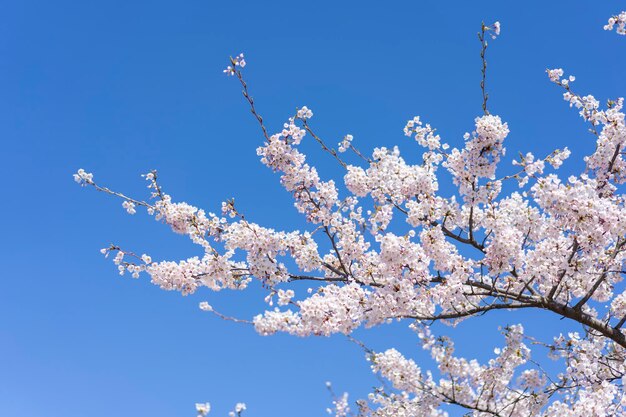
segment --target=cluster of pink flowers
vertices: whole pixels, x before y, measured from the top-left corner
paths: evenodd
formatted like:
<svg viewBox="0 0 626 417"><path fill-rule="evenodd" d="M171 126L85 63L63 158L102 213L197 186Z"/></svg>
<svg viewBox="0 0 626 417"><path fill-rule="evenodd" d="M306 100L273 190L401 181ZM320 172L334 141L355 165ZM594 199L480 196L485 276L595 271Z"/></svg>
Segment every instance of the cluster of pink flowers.
<svg viewBox="0 0 626 417"><path fill-rule="evenodd" d="M297 336L350 334L360 326L372 327L394 320L408 320L437 366L439 378L393 348L381 353L367 353L373 370L391 383L391 390L382 387L357 404L362 416L445 416L444 403L462 407L477 416L601 416L626 415L626 403L622 381L626 379L626 292L622 284L626 254L626 204L617 187L626 181L626 163L623 158L626 135L622 99L612 100L604 110L593 96L580 96L572 91L573 77L564 78L563 69L548 70L549 79L565 89L564 98L592 126L597 146L585 159L586 171L563 180L555 173L570 155L569 149L556 150L541 160L529 152L512 163L521 169L516 175L497 177L510 127L498 116L487 113L475 119L474 131L465 134L460 147L450 149L433 127L416 117L408 121L403 131L423 150L421 163L412 164L403 159L398 148L377 148L360 164L346 164L311 131L312 110L304 106L284 124L283 130L270 136L262 124L266 142L256 150L263 164L280 175L281 184L293 197L295 207L312 227L307 231L279 231L250 222L237 210L233 201L223 202L221 215L208 213L185 202L176 202L160 188L155 171L145 175L152 196L149 202L133 199L94 183L93 176L81 169L73 176L77 182L123 198L123 207L132 215L141 207L176 233L187 235L201 249L198 255L182 261L154 261L147 255L138 256L114 246L102 250L107 255L112 252L120 273L148 274L156 285L188 295L201 287L243 290L254 279L267 288L267 303L273 307L255 316L251 322L262 336L284 331ZM505 343L486 364L455 356L453 340L432 335L428 323L439 320L451 324L494 309L542 309L584 325L585 335L572 333L539 343L525 335L521 324L503 328ZM323 178L298 147L309 132L344 168L345 197L334 180ZM531 359L530 345L545 345L554 357L567 365L557 377L550 376ZM455 196L439 196L439 179L447 173L458 190ZM350 414L347 395L336 399L330 412L340 417ZM226 71L242 81L243 55L237 56ZM300 295L289 284L294 281L308 281L313 288ZM624 30L624 13L609 20L608 29ZM355 149L352 136L347 134L337 150ZM503 195L503 183L516 180L519 190ZM209 404L197 404L198 414L207 415ZM239 403L231 415L239 415L246 407ZM501 25L485 27L497 36ZM216 313L206 301L200 309ZM403 228L407 233L391 232Z"/></svg>
<svg viewBox="0 0 626 417"><path fill-rule="evenodd" d="M612 30L615 28L616 32L621 35L626 35L626 11L623 11L617 15L613 16L608 20L607 25L603 26L605 30Z"/></svg>
<svg viewBox="0 0 626 417"><path fill-rule="evenodd" d="M226 75L230 76L234 76L236 72L237 67L243 68L246 64L243 53L238 54L235 58L231 58L231 65L227 66L227 68L223 71Z"/></svg>
<svg viewBox="0 0 626 417"><path fill-rule="evenodd" d="M343 137L345 138L340 142L338 147L338 151L342 153L347 151L350 147L353 140L353 136L349 134Z"/></svg>

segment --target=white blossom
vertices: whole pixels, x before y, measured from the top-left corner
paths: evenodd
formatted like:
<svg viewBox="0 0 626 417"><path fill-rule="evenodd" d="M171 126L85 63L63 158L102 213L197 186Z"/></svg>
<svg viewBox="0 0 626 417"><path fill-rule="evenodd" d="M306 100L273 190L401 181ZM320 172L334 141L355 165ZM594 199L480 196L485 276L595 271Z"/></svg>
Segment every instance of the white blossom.
<svg viewBox="0 0 626 417"><path fill-rule="evenodd" d="M197 403L195 404L196 410L198 414L198 417L203 417L210 413L211 408L210 404L208 402L206 403Z"/></svg>

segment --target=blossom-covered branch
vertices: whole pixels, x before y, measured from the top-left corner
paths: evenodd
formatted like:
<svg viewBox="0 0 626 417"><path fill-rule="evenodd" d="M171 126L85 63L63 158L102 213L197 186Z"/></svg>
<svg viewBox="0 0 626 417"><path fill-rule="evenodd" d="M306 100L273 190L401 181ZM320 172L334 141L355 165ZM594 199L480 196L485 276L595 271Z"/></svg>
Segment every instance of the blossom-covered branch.
<svg viewBox="0 0 626 417"><path fill-rule="evenodd" d="M262 336L284 331L297 336L351 334L356 328L383 325L391 320L406 320L417 333L423 348L429 350L438 370L426 371L394 349L381 353L366 352L373 370L391 383L391 388L381 388L357 403L358 415L385 416L444 416L443 404L459 406L476 416L593 416L626 414L622 377L626 377L626 291L622 283L626 251L626 206L620 187L626 180L626 162L623 158L626 135L622 98L610 101L604 109L592 95L582 96L572 90L573 76L565 77L562 69L547 70L549 79L565 90L564 98L591 125L597 147L584 159L585 171L564 179L558 176L558 170L572 153L567 149L556 149L543 159L529 152L512 161L518 171L512 175L496 175L506 156L506 141L510 131L507 122L487 110L485 51L488 37L500 34L500 23L489 26L483 24L479 36L481 44L483 114L475 119L473 129L458 140L445 143L435 128L417 116L408 121L403 131L421 150L421 163L411 164L403 158L398 147L377 147L370 153L358 151L352 135L342 135L336 150L315 131L312 110L303 105L273 135L261 116L242 71L246 64L243 53L232 59L224 72L238 80L249 108L260 127L264 142L256 150L261 162L279 176L282 187L293 197L295 208L307 222L307 230L275 230L253 222L250 215L239 212L233 200L225 201L219 215L176 200L162 189L155 171L145 175L152 196L146 203L98 184L91 173L79 169L75 181L119 198L130 215L141 209L179 234L187 235L199 248L197 255L180 261L155 261L148 255L137 255L113 244L102 251L112 255L120 273L147 274L161 288L189 294L201 288L243 290L255 279L266 289L268 308L248 321L217 313L205 302L200 307L223 318L251 322ZM554 378L532 359L522 325L503 327L505 344L486 365L454 355L454 342L431 334L430 323L437 321L449 324L497 310L522 311L539 309L582 325L585 334L555 335L554 340L543 343L553 357L564 360L567 366ZM299 146L308 134L344 172L343 179L328 179L309 160ZM351 414L347 396L333 395L332 413L342 417ZM445 196L439 191L441 178L450 178L455 187L455 195ZM624 32L623 13L610 19L606 28ZM519 189L504 193L504 183L515 180ZM294 282L308 281L312 287L303 292ZM353 150L354 164L346 150Z"/></svg>

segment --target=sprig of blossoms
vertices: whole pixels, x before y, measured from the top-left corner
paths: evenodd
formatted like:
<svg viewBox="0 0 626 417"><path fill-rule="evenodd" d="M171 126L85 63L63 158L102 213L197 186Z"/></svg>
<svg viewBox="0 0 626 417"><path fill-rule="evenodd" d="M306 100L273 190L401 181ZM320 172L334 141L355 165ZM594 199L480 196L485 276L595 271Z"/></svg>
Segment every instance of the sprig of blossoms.
<svg viewBox="0 0 626 417"><path fill-rule="evenodd" d="M564 71L560 68L555 68L557 69L547 69L546 71L551 82L558 83L563 75L564 75Z"/></svg>
<svg viewBox="0 0 626 417"><path fill-rule="evenodd" d="M240 52L240 54L231 59L231 65L227 66L227 68L223 71L226 75L231 76L235 75L236 69L236 67L244 68L246 66L246 62L244 58L244 54Z"/></svg>
<svg viewBox="0 0 626 417"><path fill-rule="evenodd" d="M475 132L464 134L465 146L462 150L452 149L447 159L443 164L453 176L453 181L459 188L459 193L464 196L466 201L482 202L495 196L493 191L499 189L500 185L494 182L481 186L477 184L480 178L495 180L496 167L506 150L503 144L509 133L508 123L503 122L499 116L485 115L475 119Z"/></svg>
<svg viewBox="0 0 626 417"><path fill-rule="evenodd" d="M307 106L303 106L302 108L297 110L297 118L302 120L306 120L311 118L313 117L313 113Z"/></svg>
<svg viewBox="0 0 626 417"><path fill-rule="evenodd" d="M341 154L342 153L346 152L350 147L352 143L353 137L354 136L350 134L346 134L343 139L338 145L338 150Z"/></svg>
<svg viewBox="0 0 626 417"><path fill-rule="evenodd" d="M525 186L529 181L532 176L536 178L537 174L541 175L544 171L546 162L551 165L554 169L558 169L569 156L571 153L567 147L563 149L557 149L543 159L536 159L534 155L530 151L525 155L520 155L520 160L513 160L512 163L515 166L520 166L523 168L523 172L514 175L510 177L517 179L520 188Z"/></svg>
<svg viewBox="0 0 626 417"><path fill-rule="evenodd" d="M198 414L198 417L204 417L208 415L211 409L211 407L210 403L206 402L207 403L197 403L195 404L196 410Z"/></svg>
<svg viewBox="0 0 626 417"><path fill-rule="evenodd" d="M622 111L623 105L623 97L616 100L609 100L606 110L600 109L600 102L592 95L582 96L572 91L571 84L575 79L572 75L566 79L558 79L564 75L562 69L548 70L549 79L566 90L563 97L571 106L577 108L581 117L592 125L591 132L597 136L595 153L584 158L589 170L598 178L598 191L604 194L611 193L615 190L615 185L609 185L609 179L621 185L626 180L626 162L623 158L623 153L626 143L626 129L625 116ZM601 126L601 131L597 129Z"/></svg>
<svg viewBox="0 0 626 417"><path fill-rule="evenodd" d="M289 304L295 295L294 291L290 289L287 290L279 289L277 293L278 297L278 302L277 302L279 306L284 306Z"/></svg>
<svg viewBox="0 0 626 417"><path fill-rule="evenodd" d="M122 203L122 207L131 215L136 214L136 207L134 203L130 201L125 201Z"/></svg>
<svg viewBox="0 0 626 417"><path fill-rule="evenodd" d="M403 129L405 136L410 137L414 135L416 142L422 146L432 151L440 148L447 149L448 145L441 145L441 139L439 135L435 134L436 129L432 128L430 124L423 125L419 116L415 116L413 119L409 120Z"/></svg>
<svg viewBox="0 0 626 417"><path fill-rule="evenodd" d="M558 69L547 70L548 76L551 81L560 86L564 87L566 91L563 95L564 99L570 103L570 107L575 107L580 109L580 115L587 121L591 122L591 124L595 126L602 122L602 112L598 112L600 103L593 95L581 96L573 92L571 88L571 83L577 79L572 75L566 78L562 78L564 73L562 69L558 68Z"/></svg>
<svg viewBox="0 0 626 417"><path fill-rule="evenodd" d="M91 173L86 172L85 170L81 168L74 174L73 175L74 180L80 185L83 186L89 185L93 183L93 174Z"/></svg>
<svg viewBox="0 0 626 417"><path fill-rule="evenodd" d="M616 33L622 35L626 35L626 11L622 11L622 12L609 18L608 23L604 26L604 30L608 30L610 31L616 28Z"/></svg>

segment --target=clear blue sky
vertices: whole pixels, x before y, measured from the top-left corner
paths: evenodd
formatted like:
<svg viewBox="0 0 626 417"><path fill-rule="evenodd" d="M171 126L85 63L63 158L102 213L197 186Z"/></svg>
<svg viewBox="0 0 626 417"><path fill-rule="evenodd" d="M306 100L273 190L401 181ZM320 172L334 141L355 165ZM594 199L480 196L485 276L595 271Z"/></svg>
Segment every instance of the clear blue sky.
<svg viewBox="0 0 626 417"><path fill-rule="evenodd" d="M350 390L356 399L377 383L359 349L340 337L301 339L284 336L261 338L251 328L223 322L197 309L198 301L206 299L226 313L249 318L260 306L257 293L201 293L189 297L163 292L145 280L119 278L113 265L101 257L99 249L112 242L157 258L180 259L199 253L189 242L143 215L127 216L118 201L76 186L70 175L81 167L95 173L97 179L115 188L137 195L147 190L139 174L158 168L165 189L177 198L218 212L220 202L232 196L252 220L274 227L297 228L303 225L277 178L260 164L254 150L263 141L234 81L221 74L229 56L244 51L249 64L246 71L256 103L273 131L299 106L308 105L315 113L313 124L332 144L350 132L361 149L398 144L410 160L419 152L401 133L406 120L416 114L434 125L448 142L458 146L480 110L478 28L482 22L502 21L502 36L488 48L490 109L508 122L511 130L507 145L510 154L532 150L541 155L566 145L575 152L565 171L581 167L575 160L594 145L576 112L569 109L544 73L545 67L561 67L577 76L576 89L603 99L626 95L626 40L601 29L608 17L626 7L626 2L466 1L356 2L63 1L23 0L0 4L0 113L2 212L0 319L0 416L118 417L137 416L165 417L194 415L193 402L210 401L221 417L238 401L248 402L249 416L321 416L329 401L323 382L332 380L337 390ZM483 358L502 342L496 326L515 321L505 314L495 314L457 328L460 352ZM361 335L376 350L396 346L419 360L425 359L413 336L399 324ZM525 324L538 334L565 322L538 314ZM330 160L308 146L325 176L340 173Z"/></svg>

